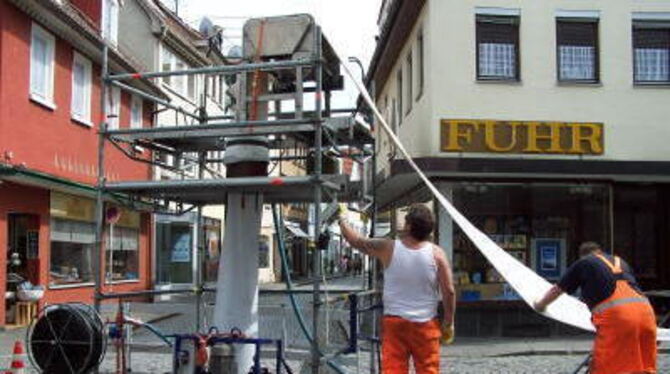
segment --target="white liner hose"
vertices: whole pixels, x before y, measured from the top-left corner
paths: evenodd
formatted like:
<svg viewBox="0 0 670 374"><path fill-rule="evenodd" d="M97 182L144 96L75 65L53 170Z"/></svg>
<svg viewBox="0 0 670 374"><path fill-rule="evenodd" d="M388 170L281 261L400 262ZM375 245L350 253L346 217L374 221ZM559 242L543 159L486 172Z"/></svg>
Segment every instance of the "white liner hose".
<svg viewBox="0 0 670 374"><path fill-rule="evenodd" d="M541 298L553 285L522 263L499 246L464 217L436 187L417 165L381 114L367 90L354 76L345 63L341 65L377 118L383 129L406 160L415 171L437 200L466 235L483 255L528 305L532 307L533 302ZM567 294L563 294L540 314L560 322L588 331L596 331L591 321L591 312L583 302ZM658 328L656 338L660 341L670 341L670 329Z"/></svg>

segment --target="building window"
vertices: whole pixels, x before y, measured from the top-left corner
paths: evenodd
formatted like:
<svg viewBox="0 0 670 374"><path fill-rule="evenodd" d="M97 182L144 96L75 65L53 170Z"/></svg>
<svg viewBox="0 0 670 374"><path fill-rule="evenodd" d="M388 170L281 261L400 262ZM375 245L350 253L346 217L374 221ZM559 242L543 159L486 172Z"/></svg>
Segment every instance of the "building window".
<svg viewBox="0 0 670 374"><path fill-rule="evenodd" d="M72 97L71 112L72 118L81 123L91 126L91 96L92 74L92 65L90 61L79 54L75 52L74 55L72 69Z"/></svg>
<svg viewBox="0 0 670 374"><path fill-rule="evenodd" d="M73 220L57 218L52 218L50 227L51 231L50 236L51 240L50 271L50 285L65 285L93 282L93 272L92 268L93 260L93 251L95 240L95 224L91 222L84 222Z"/></svg>
<svg viewBox="0 0 670 374"><path fill-rule="evenodd" d="M397 112L397 121L396 125L400 125L402 117L403 109L403 92L404 94L403 85L403 74L402 63L398 70L396 80L396 86L397 94L396 92L397 104L396 108Z"/></svg>
<svg viewBox="0 0 670 374"><path fill-rule="evenodd" d="M194 75L177 75L173 76L164 76L162 82L169 86L171 90L183 97L195 101L197 94L198 85L197 84L197 77ZM185 62L173 53L166 47L162 45L161 60L161 71L166 72L184 70L191 68Z"/></svg>
<svg viewBox="0 0 670 374"><path fill-rule="evenodd" d="M477 79L482 80L520 80L519 65L519 17L513 16L491 16L477 15L476 41L477 45Z"/></svg>
<svg viewBox="0 0 670 374"><path fill-rule="evenodd" d="M51 108L55 108L53 96L54 88L54 68L55 38L41 27L33 23L31 34L31 54L30 77L30 98Z"/></svg>
<svg viewBox="0 0 670 374"><path fill-rule="evenodd" d="M634 21L633 25L634 71L634 82L643 84L646 83L670 83L670 22Z"/></svg>
<svg viewBox="0 0 670 374"><path fill-rule="evenodd" d="M106 235L106 281L113 281L137 280L139 277L138 256L139 250L139 230L136 228L123 227L116 225L108 225Z"/></svg>
<svg viewBox="0 0 670 374"><path fill-rule="evenodd" d="M416 99L418 100L423 94L425 77L424 64L424 37L423 30L421 30L417 39L417 66L418 70L417 85L417 95Z"/></svg>
<svg viewBox="0 0 670 374"><path fill-rule="evenodd" d="M138 96L133 95L131 101L131 109L130 128L139 128L143 127L143 103L142 99Z"/></svg>
<svg viewBox="0 0 670 374"><path fill-rule="evenodd" d="M109 130L119 129L120 107L121 92L119 87L112 87L107 89L107 93L105 102L107 115L107 124Z"/></svg>
<svg viewBox="0 0 670 374"><path fill-rule="evenodd" d="M116 46L118 42L118 22L119 4L119 0L103 0L102 25L102 34L103 38L107 40L111 45Z"/></svg>
<svg viewBox="0 0 670 374"><path fill-rule="evenodd" d="M558 19L556 24L557 30L557 43L558 77L558 81L585 82L599 82L598 32L598 19L582 19L578 20L566 19Z"/></svg>
<svg viewBox="0 0 670 374"><path fill-rule="evenodd" d="M406 59L407 69L407 106L405 114L409 114L412 110L413 94L413 64L412 51L410 50L408 54Z"/></svg>

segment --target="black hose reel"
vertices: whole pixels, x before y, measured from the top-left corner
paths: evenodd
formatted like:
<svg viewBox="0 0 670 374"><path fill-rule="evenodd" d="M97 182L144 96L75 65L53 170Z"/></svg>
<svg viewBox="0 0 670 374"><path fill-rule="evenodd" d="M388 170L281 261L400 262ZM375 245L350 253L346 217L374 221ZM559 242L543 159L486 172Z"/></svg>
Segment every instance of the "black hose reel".
<svg viewBox="0 0 670 374"><path fill-rule="evenodd" d="M33 321L27 332L26 343L29 357L33 365L43 373L73 374L88 373L100 365L106 352L107 342L107 336L104 323L93 307L83 304L72 303L46 306Z"/></svg>

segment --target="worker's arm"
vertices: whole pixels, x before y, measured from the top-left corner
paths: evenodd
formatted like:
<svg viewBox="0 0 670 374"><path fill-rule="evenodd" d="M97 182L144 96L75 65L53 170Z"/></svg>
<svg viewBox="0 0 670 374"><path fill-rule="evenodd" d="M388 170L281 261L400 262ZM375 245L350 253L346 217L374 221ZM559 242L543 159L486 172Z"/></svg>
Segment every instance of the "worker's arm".
<svg viewBox="0 0 670 374"><path fill-rule="evenodd" d="M353 247L361 252L379 259L387 267L393 248L393 241L388 239L367 238L361 235L352 228L350 227L345 218L340 217L339 223L342 235L347 242Z"/></svg>
<svg viewBox="0 0 670 374"><path fill-rule="evenodd" d="M442 296L442 300L444 311L444 323L449 326L452 326L454 322L455 308L455 292L451 267L449 262L445 254L441 248L437 246L434 246L434 257L436 262L438 279L440 289Z"/></svg>
<svg viewBox="0 0 670 374"><path fill-rule="evenodd" d="M437 246L433 246L433 253L437 269L438 283L441 291L444 314L441 328L442 332L441 341L444 344L452 344L455 334L454 326L455 308L455 292L452 273L451 266L443 250Z"/></svg>
<svg viewBox="0 0 670 374"><path fill-rule="evenodd" d="M556 285L549 289L545 295L539 300L534 302L533 306L537 311L542 312L546 309L547 306L553 302L560 296L565 292L562 289Z"/></svg>

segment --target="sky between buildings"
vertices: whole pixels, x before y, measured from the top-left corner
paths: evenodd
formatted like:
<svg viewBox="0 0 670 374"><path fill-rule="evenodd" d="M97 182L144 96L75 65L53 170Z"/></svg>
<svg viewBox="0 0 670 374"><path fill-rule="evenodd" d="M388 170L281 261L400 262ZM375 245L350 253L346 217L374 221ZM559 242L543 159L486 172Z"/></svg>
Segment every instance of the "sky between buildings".
<svg viewBox="0 0 670 374"><path fill-rule="evenodd" d="M178 15L197 29L202 17L207 16L216 24L224 28L224 52L233 45L241 45L242 28L246 19L253 17L273 16L302 13L310 13L322 27L324 33L342 59L347 62L355 75L360 75L359 67L346 61L349 56L356 56L361 60L366 70L374 51L375 45L375 37L378 32L376 23L381 0L178 0ZM358 93L351 82L345 80L345 92L333 95L333 108L350 108L354 106ZM161 0L173 10L177 0Z"/></svg>

